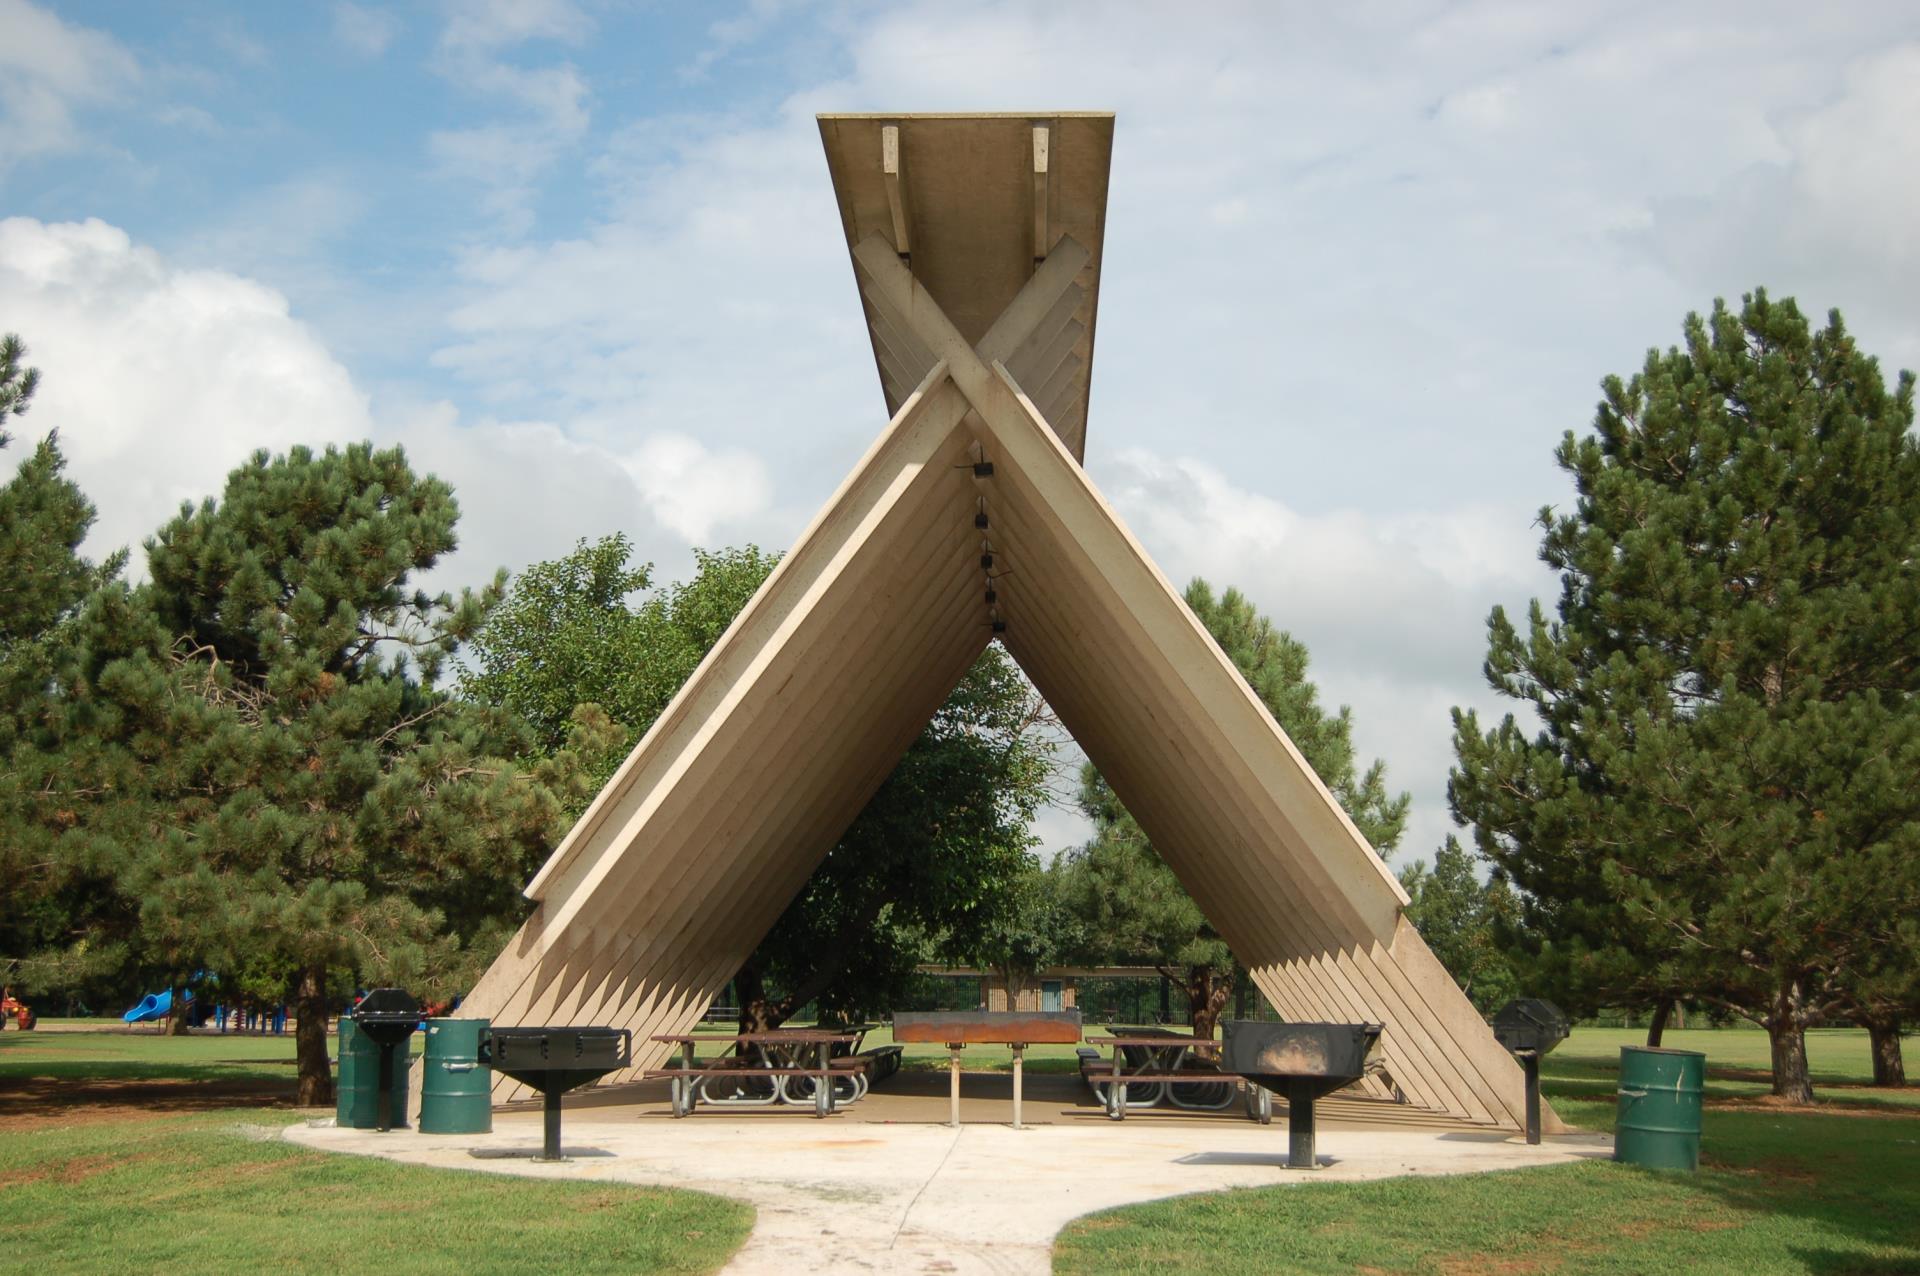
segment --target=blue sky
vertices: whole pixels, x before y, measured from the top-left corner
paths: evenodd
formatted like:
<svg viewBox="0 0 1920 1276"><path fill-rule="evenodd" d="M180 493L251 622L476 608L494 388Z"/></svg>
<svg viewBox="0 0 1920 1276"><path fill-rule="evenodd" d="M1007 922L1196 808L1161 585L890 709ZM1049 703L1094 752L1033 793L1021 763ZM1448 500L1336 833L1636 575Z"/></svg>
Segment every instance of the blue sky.
<svg viewBox="0 0 1920 1276"><path fill-rule="evenodd" d="M1550 454L1562 431L1587 428L1600 379L1675 339L1683 314L1762 283L1818 312L1836 305L1889 368L1920 365L1920 10L1909 4L1269 4L757 3L692 6L583 0L422 4L56 4L0 0L0 329L21 332L47 379L30 426L60 429L77 476L102 509L94 547L136 544L181 501L210 493L249 449L370 437L400 443L462 495L463 547L438 573L468 583L622 529L671 577L699 544L787 544L880 427L882 409L812 117L822 110L1115 109L1118 123L1087 455L1088 470L1170 574L1236 584L1309 643L1326 698L1354 706L1360 741L1416 799L1402 860L1425 854L1445 830L1449 707L1498 708L1479 680L1487 610L1553 590L1535 562L1534 511L1568 497ZM1057 817L1042 830L1055 846L1077 834Z"/></svg>

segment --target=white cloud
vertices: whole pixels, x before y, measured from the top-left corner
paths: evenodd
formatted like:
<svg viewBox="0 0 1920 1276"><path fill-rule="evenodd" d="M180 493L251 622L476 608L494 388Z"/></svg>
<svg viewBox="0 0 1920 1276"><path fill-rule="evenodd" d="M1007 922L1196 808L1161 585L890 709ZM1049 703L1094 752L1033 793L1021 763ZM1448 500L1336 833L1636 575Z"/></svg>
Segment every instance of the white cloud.
<svg viewBox="0 0 1920 1276"><path fill-rule="evenodd" d="M0 222L0 294L8 298L7 324L20 333L45 377L30 420L37 429L58 428L75 477L100 509L90 549L135 546L184 502L214 493L225 473L255 448L349 440L370 433L366 406L346 373L289 314L285 297L246 279L215 271L179 270L114 227L98 221L50 225L17 217Z"/></svg>
<svg viewBox="0 0 1920 1276"><path fill-rule="evenodd" d="M449 50L488 52L530 41L548 40L577 45L593 31L593 23L580 6L570 0L457 0L448 6L448 21L442 37L442 45Z"/></svg>
<svg viewBox="0 0 1920 1276"><path fill-rule="evenodd" d="M1768 285L1777 295L1792 293L1816 320L1833 305L1842 308L1865 346L1891 365L1910 367L1920 364L1920 318L1912 306L1920 278L1920 128L1920 41L1898 45L1848 64L1839 92L1783 117L1776 151L1728 174L1710 190L1657 202L1642 239L1674 273L1708 296L1736 297L1757 285Z"/></svg>
<svg viewBox="0 0 1920 1276"><path fill-rule="evenodd" d="M87 550L97 556L119 546L137 546L185 502L218 494L227 473L252 451L372 439L405 445L416 466L449 480L462 503L461 550L433 573L437 584L479 583L499 568L564 554L578 539L626 529L643 557L659 560L670 577L685 566L693 533L731 535L763 514L769 484L754 458L713 452L679 436L640 436L622 453L575 439L553 421L464 422L448 404L423 404L376 412L345 370L274 289L231 273L182 268L105 222L50 224L14 217L0 222L0 296L7 298L6 326L21 334L44 377L32 411L15 430L20 436L57 428L74 477L100 510Z"/></svg>
<svg viewBox="0 0 1920 1276"><path fill-rule="evenodd" d="M735 448L714 452L693 438L673 432L650 435L633 453L621 459L624 470L649 501L658 520L693 544L708 548L715 527L739 522L762 511L771 502L771 484L764 465L755 454Z"/></svg>
<svg viewBox="0 0 1920 1276"><path fill-rule="evenodd" d="M391 11L352 3L348 0L337 0L333 7L333 37L339 45L358 56L371 59L382 55L399 33L401 26L398 16Z"/></svg>
<svg viewBox="0 0 1920 1276"><path fill-rule="evenodd" d="M22 0L0 0L0 178L16 163L25 158L75 149L83 144L84 137L75 112L118 99L141 77L136 59L117 41L105 33L64 22L54 13Z"/></svg>

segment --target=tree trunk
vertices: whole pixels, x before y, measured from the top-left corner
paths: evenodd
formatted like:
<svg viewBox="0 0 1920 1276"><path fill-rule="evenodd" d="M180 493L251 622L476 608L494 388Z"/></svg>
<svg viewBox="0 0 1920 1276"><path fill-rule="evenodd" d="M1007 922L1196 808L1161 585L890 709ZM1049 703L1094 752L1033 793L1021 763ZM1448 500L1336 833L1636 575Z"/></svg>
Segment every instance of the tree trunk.
<svg viewBox="0 0 1920 1276"><path fill-rule="evenodd" d="M189 1028L189 1017L188 1004L184 1001L183 996L177 994L173 999L165 1023L165 1034L170 1036L179 1035L187 1035Z"/></svg>
<svg viewBox="0 0 1920 1276"><path fill-rule="evenodd" d="M1814 1097L1808 1067L1805 1044L1806 1017L1799 982L1793 981L1782 987L1776 996L1767 1024L1770 1037L1774 1095L1798 1103L1813 1103Z"/></svg>
<svg viewBox="0 0 1920 1276"><path fill-rule="evenodd" d="M1234 980L1231 973L1220 975L1210 966L1194 966L1189 968L1184 984L1188 999L1190 1023L1194 1037L1211 1041L1216 1035L1217 1020L1232 991Z"/></svg>
<svg viewBox="0 0 1920 1276"><path fill-rule="evenodd" d="M778 1005L768 998L762 976L757 967L749 963L741 968L734 980L739 995L738 1030L740 1034L767 1032L777 1028L784 1017L780 1014Z"/></svg>
<svg viewBox="0 0 1920 1276"><path fill-rule="evenodd" d="M1662 998L1656 1005L1647 1033L1646 1047L1650 1049L1660 1048L1664 1033L1675 1004L1672 998Z"/></svg>
<svg viewBox="0 0 1920 1276"><path fill-rule="evenodd" d="M1901 1024L1896 1020L1867 1023L1870 1038L1873 1067L1873 1085L1880 1087L1903 1087L1907 1084L1904 1069L1901 1038Z"/></svg>
<svg viewBox="0 0 1920 1276"><path fill-rule="evenodd" d="M999 970L1007 992L1008 1010L1017 1011L1022 1009L1020 1001L1028 982L1024 972L1008 967L1003 967Z"/></svg>
<svg viewBox="0 0 1920 1276"><path fill-rule="evenodd" d="M329 1010L325 966L314 966L301 972L295 999L298 1084L296 1103L300 1106L327 1106L333 1104L335 1097L334 1080L330 1065L327 1023Z"/></svg>

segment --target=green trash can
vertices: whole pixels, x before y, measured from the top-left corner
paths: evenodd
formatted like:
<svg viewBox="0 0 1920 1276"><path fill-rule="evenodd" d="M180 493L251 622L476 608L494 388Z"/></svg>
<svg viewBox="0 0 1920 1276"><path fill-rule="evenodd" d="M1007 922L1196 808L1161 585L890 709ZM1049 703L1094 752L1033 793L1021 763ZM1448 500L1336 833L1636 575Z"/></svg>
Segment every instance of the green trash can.
<svg viewBox="0 0 1920 1276"><path fill-rule="evenodd" d="M336 1122L339 1127L351 1128L352 1094L355 1081L357 1062L351 1042L357 1031L356 1025L345 1014L338 1019L336 1051Z"/></svg>
<svg viewBox="0 0 1920 1276"><path fill-rule="evenodd" d="M370 1130L379 1129L378 1097L381 1046L358 1030L358 1026L345 1014L339 1020L339 1069L336 1084L336 1120L339 1127ZM396 1127L404 1126L407 1100L409 1052L397 1049L394 1064L393 1110Z"/></svg>
<svg viewBox="0 0 1920 1276"><path fill-rule="evenodd" d="M1622 1046L1618 1082L1618 1106L1615 1142L1615 1160L1651 1168L1694 1171L1698 1168L1701 1139L1705 1054L1690 1051Z"/></svg>
<svg viewBox="0 0 1920 1276"><path fill-rule="evenodd" d="M428 1020L418 1130L430 1134L491 1133L491 1069L480 1063L480 1048L489 1031L489 1019L436 1018Z"/></svg>

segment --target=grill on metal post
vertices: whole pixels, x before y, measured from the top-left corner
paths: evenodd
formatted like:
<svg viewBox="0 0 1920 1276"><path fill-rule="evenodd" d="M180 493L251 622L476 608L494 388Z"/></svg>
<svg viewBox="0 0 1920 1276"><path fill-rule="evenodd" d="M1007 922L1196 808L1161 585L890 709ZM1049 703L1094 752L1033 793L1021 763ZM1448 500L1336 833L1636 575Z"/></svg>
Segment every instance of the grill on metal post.
<svg viewBox="0 0 1920 1276"><path fill-rule="evenodd" d="M1549 1001L1531 998L1516 998L1499 1010L1490 1022L1497 1040L1519 1060L1525 1073L1526 1094L1525 1099L1526 1143L1537 1144L1541 1141L1539 1081L1539 1060L1569 1036L1570 1025L1566 1014Z"/></svg>
<svg viewBox="0 0 1920 1276"><path fill-rule="evenodd" d="M502 1027L491 1028L488 1041L482 1047L482 1063L542 1093L544 1111L543 1150L537 1161L561 1161L561 1096L569 1090L631 1066L631 1031L606 1027Z"/></svg>
<svg viewBox="0 0 1920 1276"><path fill-rule="evenodd" d="M412 996L400 988L382 988L371 991L350 1014L359 1032L380 1046L380 1057L377 1095L377 1130L388 1132L394 1123L393 1099L395 1056L403 1051L410 1037L420 1024L420 1008ZM399 1124L406 1124L402 1112Z"/></svg>
<svg viewBox="0 0 1920 1276"><path fill-rule="evenodd" d="M1288 1105L1289 1150L1288 1169L1311 1169L1317 1166L1314 1109L1315 1099L1360 1079L1365 1074L1366 1060L1377 1044L1384 1025L1372 1024L1299 1023L1229 1020L1222 1022L1221 1071L1245 1077L1286 1098Z"/></svg>

